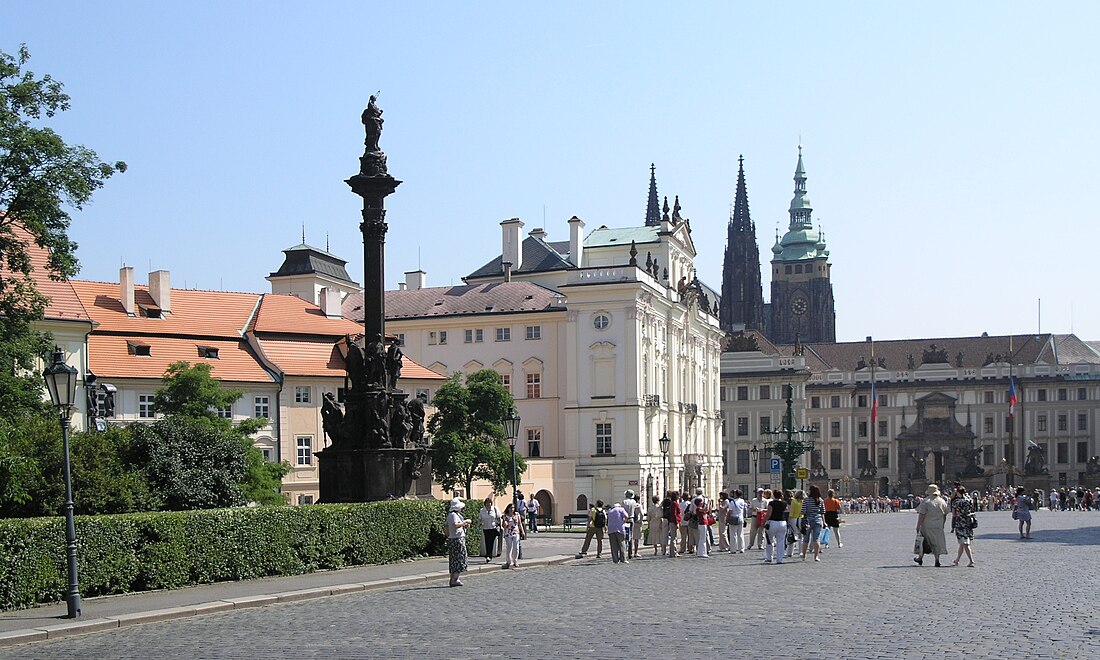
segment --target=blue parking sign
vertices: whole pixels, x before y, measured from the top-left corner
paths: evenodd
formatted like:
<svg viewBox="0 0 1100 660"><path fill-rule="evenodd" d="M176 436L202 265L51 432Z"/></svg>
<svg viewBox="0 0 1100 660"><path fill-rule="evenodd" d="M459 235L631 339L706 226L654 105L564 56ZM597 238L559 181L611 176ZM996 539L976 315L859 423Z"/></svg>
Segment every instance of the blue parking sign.
<svg viewBox="0 0 1100 660"><path fill-rule="evenodd" d="M771 458L770 461L770 472L774 474L779 474L781 471L781 462L779 458Z"/></svg>

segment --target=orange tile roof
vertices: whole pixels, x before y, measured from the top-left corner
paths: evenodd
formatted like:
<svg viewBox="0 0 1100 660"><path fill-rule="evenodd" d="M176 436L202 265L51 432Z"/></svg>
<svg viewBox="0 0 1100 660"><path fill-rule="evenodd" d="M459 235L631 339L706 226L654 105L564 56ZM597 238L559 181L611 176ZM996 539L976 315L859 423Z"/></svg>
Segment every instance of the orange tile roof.
<svg viewBox="0 0 1100 660"><path fill-rule="evenodd" d="M37 245L32 234L16 221L8 224L15 239L25 244L25 249L29 258L32 270L30 277L38 291L50 300L44 311L44 318L49 319L90 322L91 318L73 289L69 281L58 281L51 279L48 268L49 250ZM15 275L0 259L0 279L23 279L21 274Z"/></svg>
<svg viewBox="0 0 1100 660"><path fill-rule="evenodd" d="M93 333L89 336L88 345L89 369L99 377L113 377L161 379L169 364L182 360L192 363L206 363L212 365L212 376L225 381L271 383L275 379L260 364L247 348L244 340L233 341L221 340L202 340L162 337L146 335L128 337ZM131 355L129 348L129 342L150 346L150 356ZM199 356L199 346L218 348L218 358L204 358Z"/></svg>
<svg viewBox="0 0 1100 660"><path fill-rule="evenodd" d="M285 294L263 294L261 303L250 330L259 333L268 333L329 336L336 337L360 333L364 330L361 325L344 318L327 318L319 307L296 296Z"/></svg>
<svg viewBox="0 0 1100 660"><path fill-rule="evenodd" d="M119 284L73 280L72 285L88 313L100 324L98 331L169 335L194 335L235 339L240 337L260 298L259 294L180 289L171 288L171 310L160 318L149 318L139 313L133 317L128 316L122 307ZM156 307L145 286L135 286L135 302L137 306Z"/></svg>
<svg viewBox="0 0 1100 660"><path fill-rule="evenodd" d="M265 339L260 338L259 343L265 355L287 375L300 376L326 376L341 377L345 376L344 360L334 342L301 340Z"/></svg>
<svg viewBox="0 0 1100 660"><path fill-rule="evenodd" d="M446 380L447 376L441 374L417 363L405 355L403 359L403 364L400 378L414 380Z"/></svg>

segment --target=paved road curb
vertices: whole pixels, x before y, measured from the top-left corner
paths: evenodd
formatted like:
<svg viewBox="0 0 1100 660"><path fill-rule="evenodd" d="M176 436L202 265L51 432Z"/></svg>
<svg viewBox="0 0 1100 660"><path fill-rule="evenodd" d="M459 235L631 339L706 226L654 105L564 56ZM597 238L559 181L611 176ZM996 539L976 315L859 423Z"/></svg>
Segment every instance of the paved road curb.
<svg viewBox="0 0 1100 660"><path fill-rule="evenodd" d="M103 631L147 623L166 621L231 610L258 607L279 603L293 602L437 581L450 578L446 570L426 573L362 582L211 601L200 604L130 613L109 617L77 620L19 630L0 632L0 648L14 645ZM548 557L527 560L516 570L557 565L575 560L572 555L556 555ZM501 566L497 564L474 565L469 566L469 576L501 570Z"/></svg>

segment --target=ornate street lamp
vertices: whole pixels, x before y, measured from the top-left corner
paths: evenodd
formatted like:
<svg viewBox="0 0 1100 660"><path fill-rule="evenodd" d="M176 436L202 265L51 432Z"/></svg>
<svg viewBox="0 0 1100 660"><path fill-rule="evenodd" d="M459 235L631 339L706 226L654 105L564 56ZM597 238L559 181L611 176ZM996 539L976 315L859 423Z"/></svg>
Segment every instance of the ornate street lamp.
<svg viewBox="0 0 1100 660"><path fill-rule="evenodd" d="M665 488L668 492L668 482L666 462L671 440L668 436L666 431L658 441L661 453L662 453L662 471Z"/></svg>
<svg viewBox="0 0 1100 660"><path fill-rule="evenodd" d="M502 421L511 450L512 466L513 504L518 512L518 486L515 456L515 449L519 431L520 422L520 418L514 409L510 407L507 415Z"/></svg>
<svg viewBox="0 0 1100 660"><path fill-rule="evenodd" d="M766 443L762 451L778 456L782 463L782 488L792 490L796 487L795 467L800 457L808 451L813 451L815 444L814 439L819 433L817 425L809 426L795 427L793 419L793 386L789 384L786 387L786 412L781 426L776 429L766 429L761 433L776 439L776 444ZM809 442L804 442L801 436L810 436Z"/></svg>
<svg viewBox="0 0 1100 660"><path fill-rule="evenodd" d="M63 465L66 496L65 507L67 552L69 585L67 596L68 618L79 618L81 611L81 597L78 584L77 548L73 509L69 445L69 433L71 413L75 400L78 374L76 369L67 365L61 349L55 346L51 365L45 370L43 375L53 404L59 412L63 435Z"/></svg>
<svg viewBox="0 0 1100 660"><path fill-rule="evenodd" d="M754 477L754 495L758 485L759 463L758 464L760 451L755 443L754 443L750 451L750 454L752 462L752 470Z"/></svg>

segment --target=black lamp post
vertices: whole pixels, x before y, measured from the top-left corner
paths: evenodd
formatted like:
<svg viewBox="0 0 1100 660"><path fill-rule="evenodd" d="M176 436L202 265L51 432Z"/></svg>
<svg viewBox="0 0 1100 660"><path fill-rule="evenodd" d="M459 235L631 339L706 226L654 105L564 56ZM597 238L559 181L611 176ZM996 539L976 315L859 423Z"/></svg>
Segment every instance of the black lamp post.
<svg viewBox="0 0 1100 660"><path fill-rule="evenodd" d="M757 488L758 490L759 457L760 451L755 443L750 450L750 454L752 462L752 470L754 477L754 495Z"/></svg>
<svg viewBox="0 0 1100 660"><path fill-rule="evenodd" d="M662 453L662 474L664 482L664 487L666 492L671 489L668 488L667 465L667 456L670 446L671 441L666 431L658 441L661 453Z"/></svg>
<svg viewBox="0 0 1100 660"><path fill-rule="evenodd" d="M508 416L504 418L503 422L504 428L511 448L512 462L513 503L518 512L518 496L517 498L518 486L515 456L515 449L518 436L520 422L520 418L514 409L510 407L508 412Z"/></svg>
<svg viewBox="0 0 1100 660"><path fill-rule="evenodd" d="M68 571L69 584L67 596L68 618L79 618L81 611L81 597L78 584L77 548L73 509L69 446L69 433L71 412L76 399L77 370L67 365L60 347L56 347L52 357L52 364L44 371L44 377L52 402L59 412L63 435L63 463L66 497L65 506Z"/></svg>
<svg viewBox="0 0 1100 660"><path fill-rule="evenodd" d="M773 446L769 443L763 448L764 452L778 456L782 463L782 488L792 491L796 486L795 467L800 457L808 451L812 451L815 447L814 438L818 433L818 428L814 426L795 427L793 419L793 387L789 383L786 387L786 413L781 426L773 430L766 429L761 433L778 439ZM800 437L806 435L810 436L809 443L804 442Z"/></svg>

